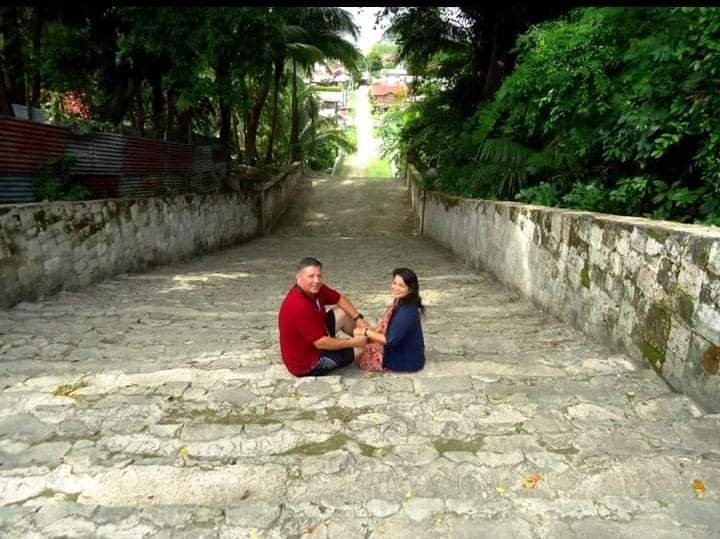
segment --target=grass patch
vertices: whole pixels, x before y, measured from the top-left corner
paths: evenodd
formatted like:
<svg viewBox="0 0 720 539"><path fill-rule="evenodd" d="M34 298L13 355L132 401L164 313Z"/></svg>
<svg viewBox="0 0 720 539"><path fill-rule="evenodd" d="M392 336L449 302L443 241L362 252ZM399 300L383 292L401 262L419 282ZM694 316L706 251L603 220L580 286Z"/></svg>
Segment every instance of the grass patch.
<svg viewBox="0 0 720 539"><path fill-rule="evenodd" d="M387 178L392 177L392 173L390 165L386 160L379 158L375 158L367 167L365 176L369 178Z"/></svg>
<svg viewBox="0 0 720 539"><path fill-rule="evenodd" d="M343 448L350 437L342 433L337 433L323 442L321 442L304 444L293 448L279 454L282 455L302 455L309 456L320 455Z"/></svg>
<svg viewBox="0 0 720 539"><path fill-rule="evenodd" d="M469 452L473 453L482 449L484 442L484 436L480 435L468 440L450 439L436 439L432 441L433 445L440 455L442 455L447 452L455 451L460 452Z"/></svg>

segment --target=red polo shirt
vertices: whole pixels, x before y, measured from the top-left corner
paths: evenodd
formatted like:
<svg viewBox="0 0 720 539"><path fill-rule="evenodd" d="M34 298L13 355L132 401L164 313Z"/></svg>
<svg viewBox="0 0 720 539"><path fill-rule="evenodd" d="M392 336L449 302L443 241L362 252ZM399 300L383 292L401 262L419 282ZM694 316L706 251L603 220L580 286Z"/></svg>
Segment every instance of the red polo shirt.
<svg viewBox="0 0 720 539"><path fill-rule="evenodd" d="M314 368L318 360L320 351L312 344L317 340L327 335L325 320L326 305L336 305L340 298L340 294L335 290L323 284L317 295L313 297L305 293L296 284L291 288L285 298L280 308L278 319L281 355L284 363L290 372L297 376L305 375Z"/></svg>

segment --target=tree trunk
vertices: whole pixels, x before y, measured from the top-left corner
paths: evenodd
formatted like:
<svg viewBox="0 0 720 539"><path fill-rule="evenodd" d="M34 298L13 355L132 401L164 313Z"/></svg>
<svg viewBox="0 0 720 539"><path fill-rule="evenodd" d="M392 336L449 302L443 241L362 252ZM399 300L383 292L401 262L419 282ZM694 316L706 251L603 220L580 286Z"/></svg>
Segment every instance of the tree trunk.
<svg viewBox="0 0 720 539"><path fill-rule="evenodd" d="M3 48L0 55L4 58L2 65L2 73L9 102L21 104L26 102L25 70L25 62L22 50L19 22L17 7L10 6L8 7L0 7L0 30L3 40Z"/></svg>
<svg viewBox="0 0 720 539"><path fill-rule="evenodd" d="M230 86L229 81L229 75L230 65L225 55L221 53L218 57L216 73L216 78L218 95L220 144L224 147L227 155L230 155L231 119L231 107L228 101L227 95Z"/></svg>
<svg viewBox="0 0 720 539"><path fill-rule="evenodd" d="M136 129L138 130L141 137L145 137L145 111L142 79L137 87L136 97L135 102L137 114L136 115Z"/></svg>
<svg viewBox="0 0 720 539"><path fill-rule="evenodd" d="M132 103L135 92L136 86L134 78L131 74L120 74L117 86L115 87L114 94L110 107L109 116L112 123L117 124L121 123Z"/></svg>
<svg viewBox="0 0 720 539"><path fill-rule="evenodd" d="M239 111L237 111L232 115L233 123L233 136L232 140L233 144L233 148L237 150L237 158L238 162L244 162L243 152L244 150L244 124Z"/></svg>
<svg viewBox="0 0 720 539"><path fill-rule="evenodd" d="M174 140L173 132L177 123L177 110L176 105L177 99L177 95L172 87L167 90L166 98L167 106L167 112L165 125L165 129L163 135L163 141Z"/></svg>
<svg viewBox="0 0 720 539"><path fill-rule="evenodd" d="M192 144L192 113L191 109L186 110L186 111L179 113L177 117L178 128L178 133L180 136L180 140L184 140L188 144Z"/></svg>
<svg viewBox="0 0 720 539"><path fill-rule="evenodd" d="M41 80L38 65L40 52L43 20L43 7L33 7L32 28L32 70L31 91L30 104L34 107L40 107Z"/></svg>
<svg viewBox="0 0 720 539"><path fill-rule="evenodd" d="M274 65L274 76L273 97L273 101L271 123L268 144L265 158L265 162L269 164L273 161L273 156L275 137L277 127L278 113L278 104L281 78L285 59L283 57L275 60Z"/></svg>
<svg viewBox="0 0 720 539"><path fill-rule="evenodd" d="M4 115L14 117L14 113L10 102L7 90L5 83L5 78L0 72L0 115Z"/></svg>
<svg viewBox="0 0 720 539"><path fill-rule="evenodd" d="M270 88L270 78L268 76L261 86L258 98L254 105L250 111L248 124L246 129L245 148L246 158L255 162L258 160L257 141L257 135L262 111L268 96Z"/></svg>
<svg viewBox="0 0 720 539"><path fill-rule="evenodd" d="M291 110L291 130L289 142L289 162L291 163L297 160L300 154L299 143L299 117L298 108L297 85L296 63L293 59L292 70L292 87Z"/></svg>
<svg viewBox="0 0 720 539"><path fill-rule="evenodd" d="M152 70L149 80L152 92L152 120L154 137L159 140L163 140L166 131L165 126L166 122L165 117L165 101L161 78L162 76L159 70Z"/></svg>
<svg viewBox="0 0 720 539"><path fill-rule="evenodd" d="M499 46L501 22L501 14L499 11L495 13L495 18L493 22L490 39L491 41L490 53L485 70L485 78L482 91L484 100L490 99L499 85L500 78L500 74L498 62L500 53Z"/></svg>

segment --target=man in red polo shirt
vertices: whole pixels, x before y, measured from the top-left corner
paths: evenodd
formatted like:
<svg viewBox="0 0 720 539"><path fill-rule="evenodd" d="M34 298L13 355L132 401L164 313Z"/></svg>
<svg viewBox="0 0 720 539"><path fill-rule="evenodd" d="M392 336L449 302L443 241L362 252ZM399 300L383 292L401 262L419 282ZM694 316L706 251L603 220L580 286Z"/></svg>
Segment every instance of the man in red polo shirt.
<svg viewBox="0 0 720 539"><path fill-rule="evenodd" d="M353 305L347 297L324 284L322 280L322 263L311 256L303 259L297 264L296 283L289 291L281 305L278 318L281 354L284 363L290 372L296 376L322 376L335 369L346 366L353 362L355 356L353 348L362 348L368 340L363 336L353 337L354 327L368 327L361 314ZM335 337L337 329L342 329L351 338L341 339Z"/></svg>

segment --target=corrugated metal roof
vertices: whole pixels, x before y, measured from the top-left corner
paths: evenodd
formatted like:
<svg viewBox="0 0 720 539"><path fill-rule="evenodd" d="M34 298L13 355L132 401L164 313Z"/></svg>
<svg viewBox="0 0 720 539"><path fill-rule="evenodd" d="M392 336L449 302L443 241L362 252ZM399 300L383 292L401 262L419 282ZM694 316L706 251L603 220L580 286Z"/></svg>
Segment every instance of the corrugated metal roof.
<svg viewBox="0 0 720 539"><path fill-rule="evenodd" d="M7 175L0 173L0 203L21 203L34 201L34 177L30 175Z"/></svg>
<svg viewBox="0 0 720 539"><path fill-rule="evenodd" d="M30 121L8 117L0 117L0 173L32 173L38 171L51 158L62 156L65 152L71 137L71 132L66 129Z"/></svg>
<svg viewBox="0 0 720 539"><path fill-rule="evenodd" d="M74 178L89 189L95 198L153 196L184 192L206 192L218 190L221 186L221 177L225 170L224 152L217 146L200 146L151 140L111 133L77 134L68 129L9 117L0 117L0 203L33 202L34 179L49 159L67 154L74 155L77 160L72 170Z"/></svg>
<svg viewBox="0 0 720 539"><path fill-rule="evenodd" d="M77 136L69 143L67 151L76 156L77 160L73 172L80 175L88 174L104 176L120 176L123 170L126 148L126 138L119 134L103 133L99 133L86 136Z"/></svg>

